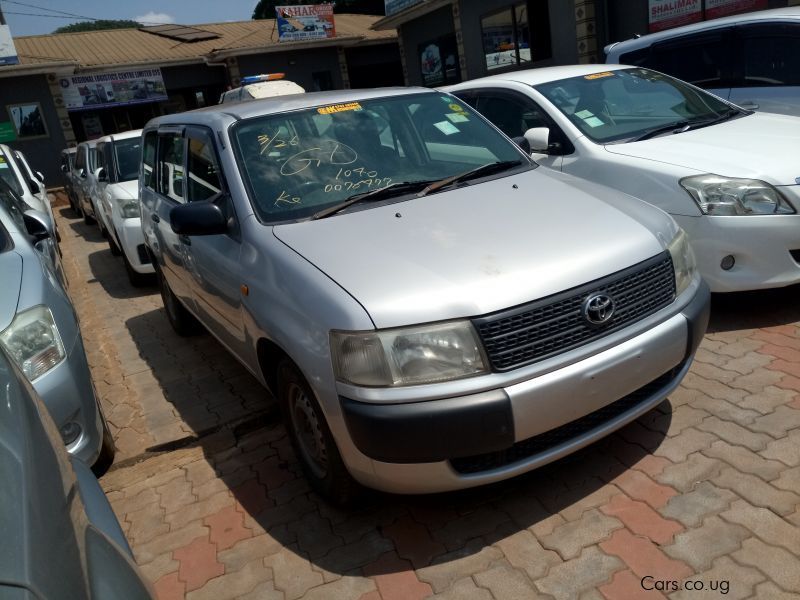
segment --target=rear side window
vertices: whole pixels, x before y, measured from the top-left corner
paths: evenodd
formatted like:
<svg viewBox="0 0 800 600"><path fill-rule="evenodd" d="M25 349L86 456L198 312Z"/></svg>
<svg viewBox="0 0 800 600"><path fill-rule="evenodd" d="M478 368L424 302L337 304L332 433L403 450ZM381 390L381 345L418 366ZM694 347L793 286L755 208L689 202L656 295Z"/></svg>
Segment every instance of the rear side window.
<svg viewBox="0 0 800 600"><path fill-rule="evenodd" d="M184 139L181 133L175 133L161 134L158 146L158 184L157 191L163 195L179 202L184 202L184 174L183 170L184 160Z"/></svg>
<svg viewBox="0 0 800 600"><path fill-rule="evenodd" d="M800 86L800 25L790 24L761 25L743 26L739 30L742 43L740 47L743 59L742 76L744 87L768 86Z"/></svg>
<svg viewBox="0 0 800 600"><path fill-rule="evenodd" d="M147 132L144 138L144 146L142 154L142 176L145 187L155 190L156 186L155 171L155 167L157 143L158 137L155 131Z"/></svg>
<svg viewBox="0 0 800 600"><path fill-rule="evenodd" d="M222 191L221 173L212 142L204 134L191 134L188 140L188 199L190 202L210 200Z"/></svg>

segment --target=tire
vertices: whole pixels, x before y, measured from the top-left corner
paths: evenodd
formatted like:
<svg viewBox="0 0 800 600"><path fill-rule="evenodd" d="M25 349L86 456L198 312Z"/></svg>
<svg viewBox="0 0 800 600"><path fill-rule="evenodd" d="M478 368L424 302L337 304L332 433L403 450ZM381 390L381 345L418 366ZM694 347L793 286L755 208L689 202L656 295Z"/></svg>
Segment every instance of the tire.
<svg viewBox="0 0 800 600"><path fill-rule="evenodd" d="M115 444L113 437L104 418L101 413L103 424L103 436L100 454L91 468L97 478L106 473L113 463L116 451Z"/></svg>
<svg viewBox="0 0 800 600"><path fill-rule="evenodd" d="M82 210L83 220L86 225L90 225L96 223L96 222L95 218L91 216L82 208Z"/></svg>
<svg viewBox="0 0 800 600"><path fill-rule="evenodd" d="M114 236L109 233L107 236L107 239L110 251L113 256L119 256L123 254L120 248L117 244L115 240ZM126 266L127 268L127 263Z"/></svg>
<svg viewBox="0 0 800 600"><path fill-rule="evenodd" d="M158 283L168 321L173 329L178 335L186 337L199 333L202 329L199 322L181 303L171 290L160 269L156 268Z"/></svg>
<svg viewBox="0 0 800 600"><path fill-rule="evenodd" d="M361 494L362 488L352 477L345 466L324 416L313 392L303 376L291 361L285 360L278 365L277 384L277 395L291 442L305 475L314 491L335 505L343 506L352 505Z"/></svg>
<svg viewBox="0 0 800 600"><path fill-rule="evenodd" d="M117 249L117 253L121 254L129 281L133 287L144 287L152 283L152 278L147 274L140 273L134 270L125 253ZM111 237L109 234L109 245L112 245ZM112 254L114 253L112 249Z"/></svg>

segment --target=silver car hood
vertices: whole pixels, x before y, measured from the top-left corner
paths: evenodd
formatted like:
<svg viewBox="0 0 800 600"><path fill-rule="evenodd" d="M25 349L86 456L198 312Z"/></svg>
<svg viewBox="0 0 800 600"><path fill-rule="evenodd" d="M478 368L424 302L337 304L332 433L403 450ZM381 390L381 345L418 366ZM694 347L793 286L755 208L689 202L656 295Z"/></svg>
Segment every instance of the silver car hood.
<svg viewBox="0 0 800 600"><path fill-rule="evenodd" d="M362 304L378 328L390 327L479 315L541 298L613 273L661 252L678 229L673 220L658 209L616 192L544 168L416 199L312 221L275 226L274 235L320 269Z"/></svg>
<svg viewBox="0 0 800 600"><path fill-rule="evenodd" d="M22 279L22 259L20 255L12 249L4 252L0 253L0 273L2 273L2 286L0 286L0 332L6 329L10 324L16 313L19 300L20 290L20 283Z"/></svg>
<svg viewBox="0 0 800 600"><path fill-rule="evenodd" d="M783 115L763 113L754 114L680 134L666 135L640 142L606 145L606 150L611 153L641 158L684 167L702 173L711 173L723 176L762 179L774 185L795 185L800 177L800 163L797 159L800 134L800 118Z"/></svg>

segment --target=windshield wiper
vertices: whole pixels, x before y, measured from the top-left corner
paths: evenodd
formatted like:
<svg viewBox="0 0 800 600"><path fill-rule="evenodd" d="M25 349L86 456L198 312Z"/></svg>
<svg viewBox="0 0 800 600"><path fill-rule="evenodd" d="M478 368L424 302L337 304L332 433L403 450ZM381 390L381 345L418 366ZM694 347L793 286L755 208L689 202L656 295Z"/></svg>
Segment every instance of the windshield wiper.
<svg viewBox="0 0 800 600"><path fill-rule="evenodd" d="M410 182L398 182L379 188L350 196L342 202L317 212L310 216L310 220L316 220L330 216L354 204L367 200L373 200L386 198L407 193L426 186L432 183L428 180L422 180Z"/></svg>
<svg viewBox="0 0 800 600"><path fill-rule="evenodd" d="M688 120L681 120L683 121L678 121L651 129L640 135L632 138L627 141L632 142L637 142L652 138L658 135L666 133L681 133L688 130L691 126L691 122Z"/></svg>
<svg viewBox="0 0 800 600"><path fill-rule="evenodd" d="M416 195L418 198L449 185L486 175L506 170L512 167L522 164L522 160L514 160L512 161L502 161L486 164L457 175L452 176L433 182L428 185Z"/></svg>

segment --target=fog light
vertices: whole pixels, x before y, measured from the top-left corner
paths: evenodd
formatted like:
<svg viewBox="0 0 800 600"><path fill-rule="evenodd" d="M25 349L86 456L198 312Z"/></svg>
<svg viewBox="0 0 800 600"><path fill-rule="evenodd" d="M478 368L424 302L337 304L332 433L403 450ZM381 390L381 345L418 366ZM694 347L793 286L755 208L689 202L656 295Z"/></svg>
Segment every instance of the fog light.
<svg viewBox="0 0 800 600"><path fill-rule="evenodd" d="M60 432L65 445L69 445L75 441L79 437L81 433L81 429L80 425L74 422L69 422L61 428Z"/></svg>
<svg viewBox="0 0 800 600"><path fill-rule="evenodd" d="M726 255L721 261L720 265L723 270L730 270L735 264L735 258L731 255Z"/></svg>

